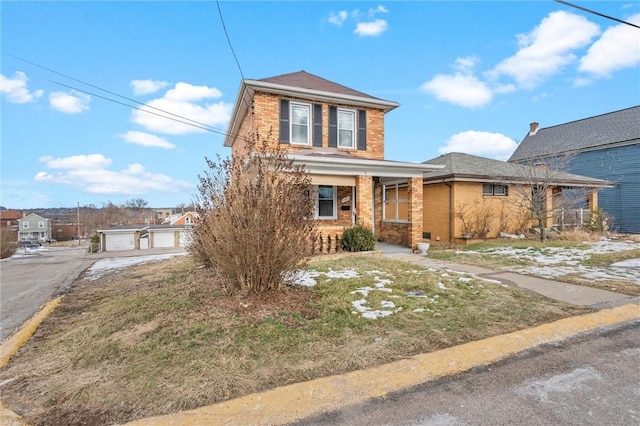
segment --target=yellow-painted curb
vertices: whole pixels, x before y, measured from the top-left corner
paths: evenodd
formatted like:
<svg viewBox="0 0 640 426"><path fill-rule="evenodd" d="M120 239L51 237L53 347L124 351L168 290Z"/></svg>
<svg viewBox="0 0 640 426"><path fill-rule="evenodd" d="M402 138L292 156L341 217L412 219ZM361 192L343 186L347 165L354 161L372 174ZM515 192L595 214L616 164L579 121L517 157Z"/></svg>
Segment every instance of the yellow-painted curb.
<svg viewBox="0 0 640 426"><path fill-rule="evenodd" d="M0 368L5 367L13 355L29 340L40 324L55 308L59 304L63 297L64 296L60 296L48 302L29 320L15 333L6 340L0 345Z"/></svg>
<svg viewBox="0 0 640 426"><path fill-rule="evenodd" d="M210 425L285 424L311 416L334 410L443 377L460 373L504 359L510 356L542 344L557 342L584 332L629 321L640 320L640 306L632 304L565 319L532 328L493 337L414 357L373 368L299 383L247 396L210 406L169 415L153 417L130 422L127 426L163 426Z"/></svg>

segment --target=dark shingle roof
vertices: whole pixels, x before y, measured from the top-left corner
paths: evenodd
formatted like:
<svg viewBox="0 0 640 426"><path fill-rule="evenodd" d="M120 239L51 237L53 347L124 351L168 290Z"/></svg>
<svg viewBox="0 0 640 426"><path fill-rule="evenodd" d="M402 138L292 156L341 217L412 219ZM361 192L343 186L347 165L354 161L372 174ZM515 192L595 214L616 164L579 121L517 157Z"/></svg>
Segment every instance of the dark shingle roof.
<svg viewBox="0 0 640 426"><path fill-rule="evenodd" d="M259 81L306 89L322 91L326 92L375 99L379 99L361 92L336 83L306 72L307 71L302 70L300 71L257 80Z"/></svg>
<svg viewBox="0 0 640 426"><path fill-rule="evenodd" d="M541 128L533 135L528 134L519 145L509 161L518 161L575 151L579 151L614 144L626 143L635 140L640 142L640 105L629 108L546 128Z"/></svg>
<svg viewBox="0 0 640 426"><path fill-rule="evenodd" d="M574 174L545 170L532 166L528 166L461 153L454 152L423 162L427 164L436 164L445 165L444 169L434 171L425 178L426 182L439 179L464 181L468 180L485 180L489 182L514 181L530 182L539 179L569 186L572 184L579 185L609 186L607 181Z"/></svg>

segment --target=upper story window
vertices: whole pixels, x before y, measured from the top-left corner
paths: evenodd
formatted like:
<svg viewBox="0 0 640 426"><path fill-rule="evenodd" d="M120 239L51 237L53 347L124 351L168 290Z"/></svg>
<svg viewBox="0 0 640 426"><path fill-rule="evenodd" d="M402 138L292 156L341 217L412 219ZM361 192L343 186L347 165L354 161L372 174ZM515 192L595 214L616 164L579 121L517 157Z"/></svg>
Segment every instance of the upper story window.
<svg viewBox="0 0 640 426"><path fill-rule="evenodd" d="M505 185L485 183L483 185L483 195L488 196L508 196L508 187Z"/></svg>
<svg viewBox="0 0 640 426"><path fill-rule="evenodd" d="M23 222L22 223L22 228L25 229L29 229L29 222L25 221Z"/></svg>
<svg viewBox="0 0 640 426"><path fill-rule="evenodd" d="M332 105L324 106L323 104L294 101L282 98L279 102L279 135L278 139L280 143L304 146L323 147L367 150L367 110L345 109ZM323 115L323 108L328 108L328 114ZM328 117L328 125L322 121ZM323 133L328 139L323 141Z"/></svg>
<svg viewBox="0 0 640 426"><path fill-rule="evenodd" d="M310 105L290 102L290 133L291 137L290 141L292 144L309 145L310 143L310 120L311 110Z"/></svg>
<svg viewBox="0 0 640 426"><path fill-rule="evenodd" d="M409 204L408 195L408 187L407 183L396 183L398 184L383 185L383 219L386 221L408 222L408 208Z"/></svg>
<svg viewBox="0 0 640 426"><path fill-rule="evenodd" d="M338 115L338 147L343 148L355 148L355 111L349 110L338 109L337 113Z"/></svg>
<svg viewBox="0 0 640 426"><path fill-rule="evenodd" d="M38 228L43 228L45 227L44 222L45 221L39 221L38 224Z"/></svg>

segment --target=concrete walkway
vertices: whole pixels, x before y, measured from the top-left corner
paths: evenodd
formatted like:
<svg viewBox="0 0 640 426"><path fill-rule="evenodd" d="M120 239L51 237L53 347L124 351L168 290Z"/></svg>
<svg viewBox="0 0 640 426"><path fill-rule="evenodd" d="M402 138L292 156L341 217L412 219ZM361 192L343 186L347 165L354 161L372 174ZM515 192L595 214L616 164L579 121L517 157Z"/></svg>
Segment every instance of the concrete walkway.
<svg viewBox="0 0 640 426"><path fill-rule="evenodd" d="M631 296L586 286L582 286L559 282L542 278L505 271L496 271L480 267L436 260L424 255L398 252L393 250L385 251L383 247L383 256L413 263L428 268L441 269L474 275L486 279L495 280L507 285L536 293L549 298L576 305L600 308L615 306L625 303L633 303L635 298Z"/></svg>

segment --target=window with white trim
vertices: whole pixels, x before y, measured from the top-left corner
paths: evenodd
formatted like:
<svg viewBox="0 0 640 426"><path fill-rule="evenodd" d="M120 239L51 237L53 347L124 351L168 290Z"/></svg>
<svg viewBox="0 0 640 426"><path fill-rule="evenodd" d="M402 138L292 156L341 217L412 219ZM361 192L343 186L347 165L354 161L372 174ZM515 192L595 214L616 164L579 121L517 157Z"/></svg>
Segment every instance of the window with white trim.
<svg viewBox="0 0 640 426"><path fill-rule="evenodd" d="M488 196L508 196L508 187L505 185L487 183L483 183L483 195Z"/></svg>
<svg viewBox="0 0 640 426"><path fill-rule="evenodd" d="M318 219L337 219L337 205L336 198L337 190L336 186L320 185L316 187L317 196L316 201L316 214Z"/></svg>
<svg viewBox="0 0 640 426"><path fill-rule="evenodd" d="M291 137L290 140L291 144L310 145L311 136L310 135L311 130L310 127L311 105L305 104L290 102L290 133Z"/></svg>
<svg viewBox="0 0 640 426"><path fill-rule="evenodd" d="M355 111L351 110L338 109L338 147L343 148L355 148Z"/></svg>
<svg viewBox="0 0 640 426"><path fill-rule="evenodd" d="M29 222L25 221L23 222L22 223L22 228L25 229L29 229Z"/></svg>
<svg viewBox="0 0 640 426"><path fill-rule="evenodd" d="M42 228L46 227L44 225L44 221L39 221L38 224L38 228Z"/></svg>
<svg viewBox="0 0 640 426"><path fill-rule="evenodd" d="M395 184L383 185L383 220L387 221L408 222L408 209L409 205L408 192L408 183L397 183Z"/></svg>

